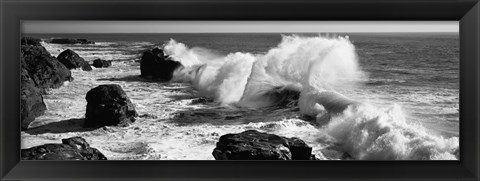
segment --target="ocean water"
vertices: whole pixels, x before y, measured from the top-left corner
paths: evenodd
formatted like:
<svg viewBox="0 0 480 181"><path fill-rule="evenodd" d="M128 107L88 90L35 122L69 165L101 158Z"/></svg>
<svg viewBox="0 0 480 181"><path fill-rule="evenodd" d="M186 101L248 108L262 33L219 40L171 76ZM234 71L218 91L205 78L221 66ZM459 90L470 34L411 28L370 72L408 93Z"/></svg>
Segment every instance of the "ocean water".
<svg viewBox="0 0 480 181"><path fill-rule="evenodd" d="M158 118L147 118L138 122L161 120L138 139L121 143L164 155L160 157L147 156L142 159L212 159L208 153L197 153L205 147L213 149L216 137L222 133L237 132L247 129L257 129L286 136L298 136L312 145L317 156L326 159L343 159L338 156L347 153L356 159L458 159L459 111L459 33L338 33L282 35L262 33L258 34L41 34L26 35L48 40L53 37L83 38L95 41L95 45L60 45L44 43L45 47L55 56L68 47L89 61L99 58L115 61L112 69L95 69L91 73L73 70L76 80L46 96L46 103L52 103L46 115L35 121L31 127L43 126L71 118L81 118L85 103L81 94L99 83L119 83L125 88L140 113L153 114ZM136 77L139 73L138 61L143 51L154 46L161 46L178 61L187 66L184 70L176 72L176 81L169 83L150 82ZM264 95L273 89L286 89L300 92L299 108L288 106L274 109L264 106L275 99ZM144 137L167 134L172 137L163 141L173 143L175 139L186 140L189 136L171 136L177 134L195 135L199 132L203 135L200 141L166 150L163 144ZM25 132L22 138L22 147L33 146L35 139L45 142L49 139L60 137L64 132L59 134L49 133L36 134ZM100 150L112 154L119 159L139 159L132 156L115 156L113 149L122 144L108 147L100 145L102 138L90 137L93 145L98 144ZM200 106L190 106L187 100L213 95L215 102ZM56 104L61 98L78 103L73 111L69 105ZM178 151L189 147L197 150L183 157L179 156ZM332 115L333 107L341 107L343 101L346 105L345 109ZM67 88L78 87L80 92L69 94ZM182 120L171 125L165 123L172 118ZM161 130L177 130L164 132L151 130L160 126ZM351 101L362 106L349 106ZM319 109L318 100L325 103ZM205 133L207 130L217 130L213 133ZM202 73L192 75L192 70Z"/></svg>

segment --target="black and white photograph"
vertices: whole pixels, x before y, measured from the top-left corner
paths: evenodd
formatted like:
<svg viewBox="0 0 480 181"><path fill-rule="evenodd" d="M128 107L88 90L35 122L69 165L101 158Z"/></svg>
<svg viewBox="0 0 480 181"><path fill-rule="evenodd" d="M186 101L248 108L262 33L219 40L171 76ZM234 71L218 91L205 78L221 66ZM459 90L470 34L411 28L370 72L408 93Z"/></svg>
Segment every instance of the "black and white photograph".
<svg viewBox="0 0 480 181"><path fill-rule="evenodd" d="M459 120L459 25L457 21L414 22L410 21L345 22L339 21L285 22L131 21L31 21L21 23L21 160L310 160L314 161L331 160L460 160Z"/></svg>

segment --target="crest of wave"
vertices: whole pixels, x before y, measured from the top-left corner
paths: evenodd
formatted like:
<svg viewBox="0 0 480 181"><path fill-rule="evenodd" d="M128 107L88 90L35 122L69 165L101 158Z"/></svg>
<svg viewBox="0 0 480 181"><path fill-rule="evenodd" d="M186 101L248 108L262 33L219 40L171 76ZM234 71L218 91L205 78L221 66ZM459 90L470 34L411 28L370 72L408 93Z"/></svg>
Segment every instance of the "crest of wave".
<svg viewBox="0 0 480 181"><path fill-rule="evenodd" d="M190 67L196 65L214 62L219 62L216 60L220 58L220 56L213 53L213 52L206 49L197 47L191 48L187 47L185 44L178 42L174 39L170 39L168 42L163 45L163 48L166 54L170 56L175 60L181 62L183 66Z"/></svg>
<svg viewBox="0 0 480 181"><path fill-rule="evenodd" d="M238 102L243 93L248 77L250 74L252 65L255 60L255 56L251 54L238 52L229 54L225 56L218 55L207 49L201 48L189 48L182 43L177 42L173 39L163 46L165 50L174 60L180 61L184 67L179 69L174 72L173 81L191 82L201 96L214 98L218 102L222 104L230 104Z"/></svg>
<svg viewBox="0 0 480 181"><path fill-rule="evenodd" d="M259 107L268 106L273 101L267 96L263 96L271 90L281 88L303 92L313 89L319 92L328 90L332 91L354 87L355 83L360 79L364 79L365 75L359 68L354 46L347 37L343 37L329 38L320 36L314 37L303 37L292 35L294 36L282 36L282 40L280 44L263 55L259 55L254 63L242 98L238 104L249 107Z"/></svg>
<svg viewBox="0 0 480 181"><path fill-rule="evenodd" d="M358 65L354 47L347 37L328 38L319 36L315 37L303 37L293 35L289 36L282 36L282 41L275 47L263 54L254 55L249 53L237 52L223 56L217 55L206 49L198 48L189 48L181 43L171 40L164 45L165 52L183 64L185 68L177 70L174 74L174 81L183 81L192 82L194 86L199 92L201 96L212 96L218 102L225 104L237 103L237 105L245 107L261 107L268 106L275 102L274 97L268 96L272 90L281 90L286 89L300 92L304 89L309 89L313 88L320 91L327 90L333 90L352 86L356 81L364 76Z"/></svg>

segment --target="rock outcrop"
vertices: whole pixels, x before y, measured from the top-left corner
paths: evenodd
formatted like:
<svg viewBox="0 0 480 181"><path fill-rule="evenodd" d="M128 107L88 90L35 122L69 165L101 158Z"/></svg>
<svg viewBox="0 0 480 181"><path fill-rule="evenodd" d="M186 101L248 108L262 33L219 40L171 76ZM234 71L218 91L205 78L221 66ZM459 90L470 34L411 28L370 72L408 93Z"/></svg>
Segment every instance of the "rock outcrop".
<svg viewBox="0 0 480 181"><path fill-rule="evenodd" d="M80 39L64 38L55 38L50 40L50 43L59 44L95 44L95 42L85 39Z"/></svg>
<svg viewBox="0 0 480 181"><path fill-rule="evenodd" d="M41 89L53 88L57 88L61 86L65 81L69 81L73 80L71 73L67 68L54 57L42 46L21 45L21 59L23 66L28 73L30 77L34 82L37 87Z"/></svg>
<svg viewBox="0 0 480 181"><path fill-rule="evenodd" d="M93 70L91 66L88 62L85 62L81 67L83 71L89 71Z"/></svg>
<svg viewBox="0 0 480 181"><path fill-rule="evenodd" d="M21 64L21 95L20 99L21 109L20 115L21 115L21 130L27 129L30 123L35 120L35 118L42 115L47 109L42 96L42 90L36 87L35 83L30 77L27 71L24 66L25 64L23 58L21 58L22 63Z"/></svg>
<svg viewBox="0 0 480 181"><path fill-rule="evenodd" d="M21 40L21 45L26 45L41 46L41 42L42 40L37 38L29 37L22 37Z"/></svg>
<svg viewBox="0 0 480 181"><path fill-rule="evenodd" d="M304 141L297 138L288 138L276 135L259 132L255 130L248 130L241 133L235 134L227 134L220 137L212 154L216 160L314 160L315 158L312 154L312 148L307 145Z"/></svg>
<svg viewBox="0 0 480 181"><path fill-rule="evenodd" d="M155 49L148 50L144 52L141 58L141 77L148 78L159 79L163 81L170 81L173 76L173 72L178 68L182 66L180 62L172 60L169 56L165 56L163 50L158 48L153 48Z"/></svg>
<svg viewBox="0 0 480 181"><path fill-rule="evenodd" d="M95 148L90 147L90 145L83 138L79 137L71 137L73 138L62 139L62 144L47 144L34 147L27 149L21 149L21 159L24 160L108 160L100 151Z"/></svg>
<svg viewBox="0 0 480 181"><path fill-rule="evenodd" d="M69 49L67 49L59 54L57 57L57 59L69 69L74 69L79 68L81 67L83 71L88 71L92 70L92 69L88 62L87 62L75 52Z"/></svg>
<svg viewBox="0 0 480 181"><path fill-rule="evenodd" d="M135 119L138 115L133 104L129 99L126 94L120 86L115 84L107 84L105 85L101 85L92 89L88 92L86 96L87 104L85 120L84 127L90 127L113 126L127 126L135 121Z"/></svg>
<svg viewBox="0 0 480 181"><path fill-rule="evenodd" d="M40 44L41 40L39 39L29 37L21 38L21 52L20 56L21 72L21 95L20 99L21 103L21 129L23 130L27 129L30 123L37 117L43 114L47 108L43 100L42 94L46 92L47 89L60 87L64 82L73 80L71 73L67 68L54 57Z"/></svg>
<svg viewBox="0 0 480 181"><path fill-rule="evenodd" d="M95 59L93 62L93 66L97 68L106 68L111 66L111 61L109 60L110 61L99 59Z"/></svg>

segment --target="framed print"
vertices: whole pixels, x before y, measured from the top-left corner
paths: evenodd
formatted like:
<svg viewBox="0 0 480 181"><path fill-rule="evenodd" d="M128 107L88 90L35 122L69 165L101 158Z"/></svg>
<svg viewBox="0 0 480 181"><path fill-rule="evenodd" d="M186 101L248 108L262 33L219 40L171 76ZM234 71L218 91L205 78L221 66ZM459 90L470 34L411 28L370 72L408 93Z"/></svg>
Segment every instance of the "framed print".
<svg viewBox="0 0 480 181"><path fill-rule="evenodd" d="M1 122L1 178L5 180L64 179L116 179L255 180L259 179L290 180L479 180L478 124L479 17L478 1L393 1L389 2L267 1L180 1L90 1L2 1Z"/></svg>

